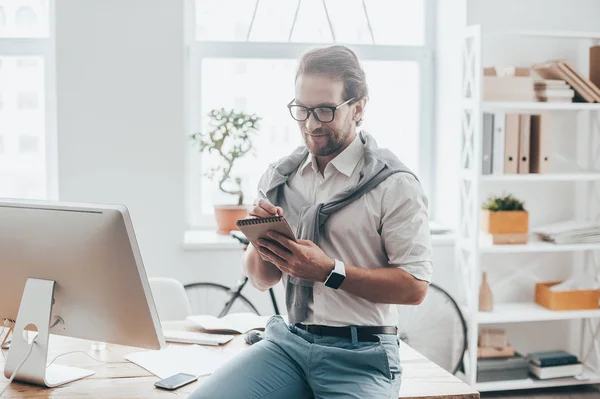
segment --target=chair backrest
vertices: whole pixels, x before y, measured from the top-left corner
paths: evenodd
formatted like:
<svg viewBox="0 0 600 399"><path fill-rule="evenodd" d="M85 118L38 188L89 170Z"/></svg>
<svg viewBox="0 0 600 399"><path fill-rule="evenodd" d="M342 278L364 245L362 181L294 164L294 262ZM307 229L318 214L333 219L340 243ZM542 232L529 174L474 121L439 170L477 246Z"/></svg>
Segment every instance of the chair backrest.
<svg viewBox="0 0 600 399"><path fill-rule="evenodd" d="M191 305L182 283L172 278L156 277L154 278L149 278L149 281L155 304L161 321L170 321L185 320L186 317L192 315Z"/></svg>

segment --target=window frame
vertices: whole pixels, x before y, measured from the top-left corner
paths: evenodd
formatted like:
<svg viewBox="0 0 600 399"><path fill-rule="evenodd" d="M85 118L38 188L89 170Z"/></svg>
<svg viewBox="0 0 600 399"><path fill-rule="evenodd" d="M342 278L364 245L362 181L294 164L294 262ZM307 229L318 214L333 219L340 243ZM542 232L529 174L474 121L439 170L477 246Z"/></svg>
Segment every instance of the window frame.
<svg viewBox="0 0 600 399"><path fill-rule="evenodd" d="M46 199L53 200L58 200L58 160L57 137L56 92L55 23L55 0L49 0L48 8L49 28L48 37L42 38L0 38L0 57L25 57L30 56L43 58L44 67L44 85L45 119L45 137L46 175Z"/></svg>
<svg viewBox="0 0 600 399"><path fill-rule="evenodd" d="M297 59L305 52L316 47L323 47L329 43L222 41L201 41L196 39L195 32L196 0L186 0L184 9L185 15L185 83L185 98L186 138L193 133L193 126L201 126L205 111L201 109L201 93L202 63L204 59L218 58L257 59ZM361 61L411 61L417 63L420 77L419 132L419 178L424 185L425 193L429 199L430 219L434 210L432 194L435 186L435 173L434 120L434 73L433 62L435 29L434 0L424 0L424 9L425 28L423 45L391 45L347 44L357 55ZM202 214L201 206L202 179L197 176L201 168L201 155L190 145L188 140L186 144L186 181L185 190L186 224L188 230L212 229L217 226L213 215ZM199 219L199 223L192 222Z"/></svg>

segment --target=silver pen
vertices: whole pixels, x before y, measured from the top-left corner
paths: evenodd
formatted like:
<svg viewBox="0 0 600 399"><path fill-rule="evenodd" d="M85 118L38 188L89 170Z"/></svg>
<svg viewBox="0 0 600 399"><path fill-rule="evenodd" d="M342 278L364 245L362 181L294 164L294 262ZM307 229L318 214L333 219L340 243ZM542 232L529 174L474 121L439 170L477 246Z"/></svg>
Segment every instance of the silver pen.
<svg viewBox="0 0 600 399"><path fill-rule="evenodd" d="M264 199L268 201L269 201L265 193L262 189L259 189L259 195ZM273 216L278 216L276 211Z"/></svg>

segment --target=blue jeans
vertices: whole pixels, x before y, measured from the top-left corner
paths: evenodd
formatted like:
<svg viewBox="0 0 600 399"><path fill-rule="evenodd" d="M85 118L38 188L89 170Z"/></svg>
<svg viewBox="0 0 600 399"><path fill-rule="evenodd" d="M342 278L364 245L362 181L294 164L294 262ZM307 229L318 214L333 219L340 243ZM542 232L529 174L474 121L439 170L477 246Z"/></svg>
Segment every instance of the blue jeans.
<svg viewBox="0 0 600 399"><path fill-rule="evenodd" d="M394 335L378 334L379 342L358 342L355 333L352 339L316 335L286 324L280 316L274 316L269 320L265 333L265 338L233 358L202 383L190 398L256 399L355 398L389 398L398 399L402 370L399 357L399 339Z"/></svg>

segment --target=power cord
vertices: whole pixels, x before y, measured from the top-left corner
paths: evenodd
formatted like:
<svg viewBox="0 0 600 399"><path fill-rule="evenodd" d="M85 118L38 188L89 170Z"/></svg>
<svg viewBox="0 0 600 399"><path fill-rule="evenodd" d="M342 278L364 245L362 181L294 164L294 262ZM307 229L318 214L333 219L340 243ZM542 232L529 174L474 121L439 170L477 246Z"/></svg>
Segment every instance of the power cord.
<svg viewBox="0 0 600 399"><path fill-rule="evenodd" d="M9 379L6 386L0 392L0 397L2 397L7 388L8 388L14 379L17 373L23 365L30 355L34 346L35 343L38 337L38 335L36 335L31 342L29 350L27 354L20 363L15 370Z"/></svg>
<svg viewBox="0 0 600 399"><path fill-rule="evenodd" d="M13 373L9 379L6 386L0 392L0 399L8 387L14 379L17 373L31 354L33 346L39 336L37 334L33 339L31 343L29 351L25 357L18 366ZM84 354L93 360L99 363L109 364L114 363L122 363L118 361L114 361L110 362L99 360L95 358L87 353L83 351L71 351L56 356L46 367L47 368L51 366L57 359L63 356L76 353L82 353ZM0 338L2 337L7 326L8 320L5 320L3 326L2 330L0 333ZM55 326L63 320L58 317L50 328ZM6 362L6 356L3 349L0 349L0 351Z"/></svg>
<svg viewBox="0 0 600 399"><path fill-rule="evenodd" d="M118 363L123 363L119 361L112 361L110 362L99 360L95 358L87 353L83 351L70 351L72 352L67 352L56 356L46 367L47 368L51 366L57 359L63 356L76 353L82 353L84 354L93 360L99 363L109 364Z"/></svg>

